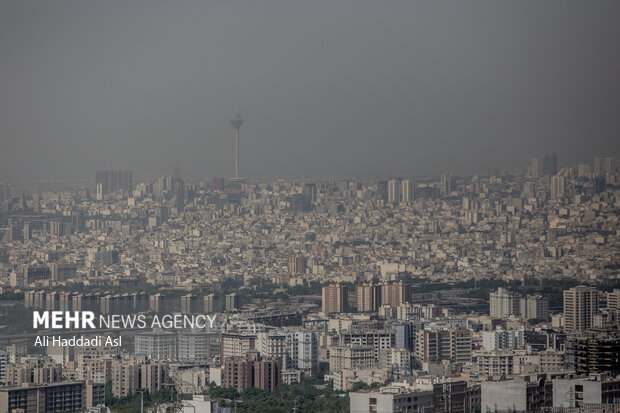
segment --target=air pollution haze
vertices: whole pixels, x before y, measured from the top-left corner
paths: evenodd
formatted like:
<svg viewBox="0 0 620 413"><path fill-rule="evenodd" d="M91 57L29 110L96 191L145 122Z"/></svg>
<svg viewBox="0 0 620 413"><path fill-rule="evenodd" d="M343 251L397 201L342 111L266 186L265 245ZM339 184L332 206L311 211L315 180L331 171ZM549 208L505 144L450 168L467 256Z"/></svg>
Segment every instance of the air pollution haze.
<svg viewBox="0 0 620 413"><path fill-rule="evenodd" d="M134 169L136 176L169 172L179 163L185 174L199 176L233 176L234 147L232 120L236 98L244 124L240 131L240 159L242 176L433 174L446 170L466 172L493 165L521 165L540 153L557 153L561 164L620 154L620 48L620 1L546 1L542 2L454 1L240 1L0 0L0 176L4 179L35 179L43 176L92 178L95 169Z"/></svg>

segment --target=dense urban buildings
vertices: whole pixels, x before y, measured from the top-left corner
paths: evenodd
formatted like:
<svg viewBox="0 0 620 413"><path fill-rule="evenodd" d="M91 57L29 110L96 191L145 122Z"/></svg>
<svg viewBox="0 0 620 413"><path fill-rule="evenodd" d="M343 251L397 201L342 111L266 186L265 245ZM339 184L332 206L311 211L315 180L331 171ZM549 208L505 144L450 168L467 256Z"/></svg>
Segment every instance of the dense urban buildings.
<svg viewBox="0 0 620 413"><path fill-rule="evenodd" d="M5 331L0 358L0 411L47 405L42 411L77 411L100 403L106 383L112 396L121 399L146 391L155 395L173 387L192 395L195 405L229 404L224 398L204 399L203 393L229 387L245 395L251 387L278 394L293 384L319 381L337 394L349 392L350 412L543 410L585 407L602 410L616 403L620 371L620 279L619 174L615 159L560 167L552 154L536 159L526 171L462 177L447 171L437 178L395 177L387 180L223 179L196 180L179 172L133 185L131 173L97 172L95 187L63 192L24 193L3 183L0 220L0 271L4 316L18 321ZM120 348L95 344L82 347L33 346L29 332L31 311L91 311L104 317L143 315L150 325L144 329L133 325L107 334L124 341ZM166 317L210 316L215 322L201 325L165 325Z"/></svg>
<svg viewBox="0 0 620 413"><path fill-rule="evenodd" d="M97 194L105 195L119 191L124 191L128 193L133 190L132 179L132 171L126 171L110 170L108 171L97 171L95 175L95 183Z"/></svg>

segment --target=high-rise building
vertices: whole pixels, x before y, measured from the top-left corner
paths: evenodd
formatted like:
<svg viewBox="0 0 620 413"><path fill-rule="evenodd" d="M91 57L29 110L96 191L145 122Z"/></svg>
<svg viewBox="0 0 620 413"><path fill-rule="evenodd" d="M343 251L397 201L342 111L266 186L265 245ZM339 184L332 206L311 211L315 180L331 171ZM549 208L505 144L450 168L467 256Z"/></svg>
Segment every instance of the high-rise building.
<svg viewBox="0 0 620 413"><path fill-rule="evenodd" d="M564 176L558 175L554 175L551 179L551 199L560 199L565 197L565 188L566 184Z"/></svg>
<svg viewBox="0 0 620 413"><path fill-rule="evenodd" d="M616 166L616 160L612 157L598 157L594 159L594 174L597 176L604 176L608 173L612 173L615 172Z"/></svg>
<svg viewBox="0 0 620 413"><path fill-rule="evenodd" d="M96 184L96 200L101 201L104 199L104 189L103 183L100 182Z"/></svg>
<svg viewBox="0 0 620 413"><path fill-rule="evenodd" d="M160 176L158 179L154 184L153 186L153 190L154 194L159 196L165 193L165 192L169 192L173 190L173 177Z"/></svg>
<svg viewBox="0 0 620 413"><path fill-rule="evenodd" d="M494 318L504 319L513 316L520 316L520 298L518 294L508 291L501 287L496 291L490 293L489 306L490 304L490 316Z"/></svg>
<svg viewBox="0 0 620 413"><path fill-rule="evenodd" d="M51 279L54 281L65 281L74 278L77 274L77 267L75 264L61 263L50 263Z"/></svg>
<svg viewBox="0 0 620 413"><path fill-rule="evenodd" d="M356 286L356 303L358 312L372 312L377 311L381 305L381 287L373 283L364 283Z"/></svg>
<svg viewBox="0 0 620 413"><path fill-rule="evenodd" d="M222 377L222 387L235 387L238 391L242 391L250 387L254 387L271 392L277 391L281 388L282 360L276 357L261 357L257 350L252 350L244 357L233 357L225 358L223 362Z"/></svg>
<svg viewBox="0 0 620 413"><path fill-rule="evenodd" d="M594 317L598 312L600 295L599 291L593 288L585 286L577 286L563 292L563 299L565 326L566 332L583 332L592 327Z"/></svg>
<svg viewBox="0 0 620 413"><path fill-rule="evenodd" d="M0 183L0 203L4 202L5 201L9 201L11 198L11 185L7 183Z"/></svg>
<svg viewBox="0 0 620 413"><path fill-rule="evenodd" d="M225 300L224 305L226 313L227 312L233 312L240 308L240 298L236 293L232 293L225 296Z"/></svg>
<svg viewBox="0 0 620 413"><path fill-rule="evenodd" d="M204 301L199 300L199 297L192 294L188 294L181 297L181 308L182 312L188 314L199 313L204 310Z"/></svg>
<svg viewBox="0 0 620 413"><path fill-rule="evenodd" d="M217 307L217 301L216 297L214 293L210 293L212 294L205 295L203 301L203 311L206 313L211 313L215 312L219 310Z"/></svg>
<svg viewBox="0 0 620 413"><path fill-rule="evenodd" d="M405 203L409 203L415 200L415 185L412 180L408 179L406 179L401 182L401 202Z"/></svg>
<svg viewBox="0 0 620 413"><path fill-rule="evenodd" d="M105 384L88 383L81 381L68 382L48 383L44 385L23 387L7 387L0 389L0 412L64 412L73 413L81 412L90 407L105 403Z"/></svg>
<svg viewBox="0 0 620 413"><path fill-rule="evenodd" d="M149 299L149 310L152 312L157 313L161 313L163 310L163 308L165 296L160 293L156 293L158 294L151 295Z"/></svg>
<svg viewBox="0 0 620 413"><path fill-rule="evenodd" d="M316 200L316 184L314 183L305 183L303 189L304 196L306 197L307 202L311 203L312 204L317 201Z"/></svg>
<svg viewBox="0 0 620 413"><path fill-rule="evenodd" d="M35 282L39 281L50 280L52 275L50 270L47 266L43 265L24 265L22 268L23 274L23 278L26 285Z"/></svg>
<svg viewBox="0 0 620 413"><path fill-rule="evenodd" d="M538 320L545 321L549 319L549 301L547 298L540 295L529 295L520 299L520 308L521 318L525 320L529 320L534 319Z"/></svg>
<svg viewBox="0 0 620 413"><path fill-rule="evenodd" d="M531 165L531 174L533 178L538 178L542 176L543 174L543 163L541 159L537 158L532 158Z"/></svg>
<svg viewBox="0 0 620 413"><path fill-rule="evenodd" d="M180 172L179 168L175 171L174 184L174 205L178 212L184 211L185 201L185 187L183 179Z"/></svg>
<svg viewBox="0 0 620 413"><path fill-rule="evenodd" d="M485 331L481 332L483 348L487 351L491 351L501 349L507 349L511 350L523 347L525 343L525 332L523 329L519 330L498 330L492 331Z"/></svg>
<svg viewBox="0 0 620 413"><path fill-rule="evenodd" d="M115 397L125 397L134 394L139 388L139 366L135 363L123 363L119 361L113 362L111 370L112 392Z"/></svg>
<svg viewBox="0 0 620 413"><path fill-rule="evenodd" d="M224 189L225 182L224 178L220 177L213 177L211 186L213 191L223 191Z"/></svg>
<svg viewBox="0 0 620 413"><path fill-rule="evenodd" d="M139 388L150 393L157 391L162 390L168 382L168 378L169 366L167 362L153 361L148 361L148 362L140 364L139 371Z"/></svg>
<svg viewBox="0 0 620 413"><path fill-rule="evenodd" d="M106 194L109 189L110 185L109 180L110 182L110 176L109 171L96 171L95 174L95 183L97 188L97 192L98 196L101 192L101 195Z"/></svg>
<svg viewBox="0 0 620 413"><path fill-rule="evenodd" d="M62 220L58 219L51 219L49 222L49 234L53 236L58 237L62 235Z"/></svg>
<svg viewBox="0 0 620 413"><path fill-rule="evenodd" d="M56 362L49 356L43 357L33 357L23 361L7 365L5 373L5 385L16 386L30 384L39 385L58 382L62 381L62 365Z"/></svg>
<svg viewBox="0 0 620 413"><path fill-rule="evenodd" d="M592 166L589 164L587 164L582 163L577 165L577 173L578 177L590 177L592 174Z"/></svg>
<svg viewBox="0 0 620 413"><path fill-rule="evenodd" d="M245 357L250 350L256 349L257 340L257 336L253 334L229 332L224 332L221 336L221 349L220 360L223 360L228 357Z"/></svg>
<svg viewBox="0 0 620 413"><path fill-rule="evenodd" d="M307 262L307 258L302 255L295 255L289 257L288 262L288 270L290 274L305 274L306 270Z"/></svg>
<svg viewBox="0 0 620 413"><path fill-rule="evenodd" d="M396 204L401 201L400 200L400 184L399 180L395 179L391 179L388 183L387 194L388 192L388 202L392 204Z"/></svg>
<svg viewBox="0 0 620 413"><path fill-rule="evenodd" d="M566 363L570 369L575 371L579 374L592 374L608 372L613 376L620 374L620 336L614 328L610 331L591 331L582 335L570 336L566 344Z"/></svg>
<svg viewBox="0 0 620 413"><path fill-rule="evenodd" d="M420 360L426 362L432 362L442 360L449 360L455 363L463 363L471 361L472 353L472 340L470 330L456 327L446 330L425 330L416 334L416 357Z"/></svg>
<svg viewBox="0 0 620 413"><path fill-rule="evenodd" d="M158 218L159 223L164 223L168 221L169 217L169 208L166 206L157 206L155 209L155 213L157 218Z"/></svg>
<svg viewBox="0 0 620 413"><path fill-rule="evenodd" d="M330 372L338 372L344 369L354 369L358 370L371 368L375 366L376 361L374 348L372 346L364 345L351 345L347 346L334 346L330 347L329 363L330 365Z"/></svg>
<svg viewBox="0 0 620 413"><path fill-rule="evenodd" d="M348 287L344 286L341 284L331 284L333 285L323 286L322 291L322 310L324 314L347 312L348 310Z"/></svg>
<svg viewBox="0 0 620 413"><path fill-rule="evenodd" d="M84 213L79 211L73 211L71 214L73 228L74 228L75 232L85 232L86 230L85 219Z"/></svg>
<svg viewBox="0 0 620 413"><path fill-rule="evenodd" d="M177 346L177 357L179 361L193 363L210 363L216 355L219 356L219 336L217 333L200 331L187 331L179 333L178 337Z"/></svg>
<svg viewBox="0 0 620 413"><path fill-rule="evenodd" d="M287 363L286 336L282 331L273 331L271 332L260 332L256 334L256 348L263 357L279 357L283 362L283 370L290 369L290 363Z"/></svg>
<svg viewBox="0 0 620 413"><path fill-rule="evenodd" d="M485 352L477 353L474 357L474 363L478 374L488 376L512 375L515 371L515 359L516 357L512 351L489 351L488 347L484 346ZM491 332L483 332L487 334Z"/></svg>
<svg viewBox="0 0 620 413"><path fill-rule="evenodd" d="M555 154L547 154L543 157L543 161L542 165L543 169L543 173L546 175L555 175L557 172L557 155Z"/></svg>
<svg viewBox="0 0 620 413"><path fill-rule="evenodd" d="M592 184L592 190L593 194L598 194L606 190L606 180L605 176L595 176L591 178Z"/></svg>
<svg viewBox="0 0 620 413"><path fill-rule="evenodd" d="M0 350L0 381L4 382L5 379L6 367L10 360L10 356L8 352L3 350Z"/></svg>
<svg viewBox="0 0 620 413"><path fill-rule="evenodd" d="M453 177L452 172L446 172L441 174L440 179L440 188L441 194L445 196L450 195L455 188L455 182Z"/></svg>
<svg viewBox="0 0 620 413"><path fill-rule="evenodd" d="M606 293L607 303L607 309L620 310L620 289L614 289L613 291L609 292Z"/></svg>
<svg viewBox="0 0 620 413"><path fill-rule="evenodd" d="M98 189L99 194L99 189L98 185L101 184L101 194L103 195L116 192L121 190L129 193L133 190L132 183L132 171L108 170L110 171L96 171L95 175L95 183Z"/></svg>
<svg viewBox="0 0 620 413"><path fill-rule="evenodd" d="M297 330L290 330L285 332L285 341L286 363L287 369L295 369L304 370L308 372L315 371L318 367L319 337L319 331Z"/></svg>
<svg viewBox="0 0 620 413"><path fill-rule="evenodd" d="M388 183L385 181L380 181L377 183L376 192L376 197L381 200L387 201L388 197Z"/></svg>
<svg viewBox="0 0 620 413"><path fill-rule="evenodd" d="M402 281L398 282L390 283L385 282L380 285L380 290L381 296L379 306L386 305L394 307L397 307L401 305L410 301L411 293L411 288L410 284L404 283Z"/></svg>
<svg viewBox="0 0 620 413"><path fill-rule="evenodd" d="M116 359L111 362L110 370L111 370L112 393L117 397L123 397L131 395L140 390L152 392L162 389L168 381L168 374L169 372L168 363L154 360L145 361L137 359L123 358L125 359Z"/></svg>
<svg viewBox="0 0 620 413"><path fill-rule="evenodd" d="M136 355L144 355L151 359L162 360L169 359L173 359L177 357L177 337L175 333L161 330L163 331L157 331L141 333L134 336L134 351Z"/></svg>

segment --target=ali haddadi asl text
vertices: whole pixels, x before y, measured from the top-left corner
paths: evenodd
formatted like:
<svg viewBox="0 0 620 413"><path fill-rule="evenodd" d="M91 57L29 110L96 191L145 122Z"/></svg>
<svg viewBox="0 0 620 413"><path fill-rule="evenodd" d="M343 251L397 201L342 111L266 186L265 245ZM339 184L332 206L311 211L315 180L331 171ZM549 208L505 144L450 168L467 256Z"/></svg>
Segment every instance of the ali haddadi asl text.
<svg viewBox="0 0 620 413"><path fill-rule="evenodd" d="M120 347L122 344L122 337L102 336L95 336L89 337L79 336L75 336L68 338L63 338L59 336L37 336L34 345L36 347L46 347L50 346L59 347L87 347L94 346L99 347L103 346L112 347Z"/></svg>

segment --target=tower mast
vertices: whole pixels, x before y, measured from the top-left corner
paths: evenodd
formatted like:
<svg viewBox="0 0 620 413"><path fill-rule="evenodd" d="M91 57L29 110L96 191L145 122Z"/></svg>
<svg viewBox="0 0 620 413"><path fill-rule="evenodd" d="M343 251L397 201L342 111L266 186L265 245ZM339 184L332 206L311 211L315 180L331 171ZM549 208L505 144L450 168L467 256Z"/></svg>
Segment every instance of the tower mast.
<svg viewBox="0 0 620 413"><path fill-rule="evenodd" d="M235 146L235 151L234 174L234 178L236 179L240 178L239 157L239 130L243 122L243 120L237 112L231 121L231 126L232 124L234 130Z"/></svg>

